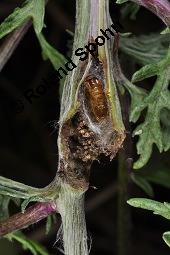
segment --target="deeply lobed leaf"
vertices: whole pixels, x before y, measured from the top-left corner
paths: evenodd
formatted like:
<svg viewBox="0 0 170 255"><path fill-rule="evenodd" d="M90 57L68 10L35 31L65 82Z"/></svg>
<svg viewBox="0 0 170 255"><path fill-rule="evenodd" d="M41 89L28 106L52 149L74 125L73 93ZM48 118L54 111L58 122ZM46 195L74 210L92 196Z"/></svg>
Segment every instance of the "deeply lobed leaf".
<svg viewBox="0 0 170 255"><path fill-rule="evenodd" d="M20 7L16 7L18 8L14 9L13 13L8 16L0 26L0 39L11 32L15 29L20 26L27 20L30 18L32 18L35 31L38 35L40 33L43 27L44 23L45 4L45 0L28 0L24 2L24 4Z"/></svg>
<svg viewBox="0 0 170 255"><path fill-rule="evenodd" d="M170 248L170 231L163 233L163 237L162 235L164 242L165 240L165 242Z"/></svg>
<svg viewBox="0 0 170 255"><path fill-rule="evenodd" d="M163 203L149 199L141 198L132 198L127 201L128 204L134 207L136 207L144 209L153 211L153 213L161 216L165 218L170 220L170 204L168 203Z"/></svg>
<svg viewBox="0 0 170 255"><path fill-rule="evenodd" d="M151 64L146 66L142 68L133 75L133 80L137 81L138 80L142 80L151 76L156 75L158 76L153 88L149 94L142 98L141 102L136 105L132 104L131 110L130 119L132 122L136 122L139 117L144 109L146 108L147 110L146 116L144 122L139 125L133 133L134 136L138 134L139 138L137 145L137 153L141 156L136 163L135 161L134 168L137 169L143 167L149 159L152 151L153 144L156 144L160 152L165 151L170 147L170 139L165 139L165 137L169 137L167 132L167 128L162 128L160 122L160 115L162 110L166 109L170 110L170 93L168 88L170 81L170 49L166 58L155 64ZM131 94L132 99L132 103L134 100L135 94Z"/></svg>

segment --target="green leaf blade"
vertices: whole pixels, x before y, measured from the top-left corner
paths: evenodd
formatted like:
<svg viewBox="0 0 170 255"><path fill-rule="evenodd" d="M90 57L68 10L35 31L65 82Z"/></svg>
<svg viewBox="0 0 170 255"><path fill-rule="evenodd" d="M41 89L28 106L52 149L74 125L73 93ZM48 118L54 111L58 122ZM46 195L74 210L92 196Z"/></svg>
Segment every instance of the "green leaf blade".
<svg viewBox="0 0 170 255"><path fill-rule="evenodd" d="M23 24L23 23L30 17L26 14L31 12L31 5L26 3L25 2L25 6L22 8L17 7L17 8L14 9L13 13L8 16L0 25L0 39L2 38L11 32L15 29Z"/></svg>
<svg viewBox="0 0 170 255"><path fill-rule="evenodd" d="M22 246L24 250L28 250L34 255L49 255L48 251L40 244L37 242L27 238L22 232L18 231L18 232L7 234L9 235L4 236L4 238L6 238L10 241L15 241L19 242Z"/></svg>
<svg viewBox="0 0 170 255"><path fill-rule="evenodd" d="M44 24L45 7L45 0L34 0L33 3L34 3L32 11L33 22L34 28L36 33L38 34L42 31Z"/></svg>
<svg viewBox="0 0 170 255"><path fill-rule="evenodd" d="M159 73L159 66L156 62L156 64L153 64L147 65L143 67L139 70L133 74L132 78L132 82L137 82L156 75Z"/></svg>
<svg viewBox="0 0 170 255"><path fill-rule="evenodd" d="M129 0L117 0L116 3L118 4L122 4L128 1Z"/></svg>
<svg viewBox="0 0 170 255"><path fill-rule="evenodd" d="M144 209L148 210L153 211L154 214L159 215L169 220L170 220L170 212L169 203L167 206L167 203L163 203L149 199L141 198L133 198L129 200L128 199L127 203L132 206L135 207Z"/></svg>
<svg viewBox="0 0 170 255"><path fill-rule="evenodd" d="M33 25L36 33L39 34L42 30L44 24L45 4L45 0L28 0L24 2L24 4L20 7L18 7L14 9L13 13L10 14L0 25L0 39L14 30L19 27L30 18L34 19L33 20Z"/></svg>
<svg viewBox="0 0 170 255"><path fill-rule="evenodd" d="M170 27L168 27L162 31L161 34L164 35L162 34L166 34L170 33Z"/></svg>
<svg viewBox="0 0 170 255"><path fill-rule="evenodd" d="M161 111L165 108L170 109L170 93L168 89L168 86L170 82L170 68L167 64L167 56L166 59L160 62L157 66L159 66L159 71L157 79L153 88L149 94L143 99L143 103L139 106L137 104L134 110L136 115L139 116L144 108L148 108L144 122L137 127L133 133L134 136L137 135L140 137L137 143L137 151L139 158L134 164L134 169L138 169L144 166L148 161L151 155L152 151L153 144L156 144L157 148L159 149L160 153L169 148L169 143L166 143L165 138L165 133L161 124Z"/></svg>
<svg viewBox="0 0 170 255"><path fill-rule="evenodd" d="M67 60L66 59L65 57L49 44L46 40L42 33L38 35L37 36L37 37L41 46L42 50L42 54L44 57L44 59L49 59L51 62L55 70L56 69L57 69L61 67L61 65L65 64Z"/></svg>
<svg viewBox="0 0 170 255"><path fill-rule="evenodd" d="M166 232L164 232L162 237L166 244L170 247L170 231Z"/></svg>
<svg viewBox="0 0 170 255"><path fill-rule="evenodd" d="M140 198L132 198L127 201L128 204L134 207L140 208L153 211L156 212L160 212L164 213L168 212L168 209L160 202L155 201L150 199Z"/></svg>
<svg viewBox="0 0 170 255"><path fill-rule="evenodd" d="M141 188L145 193L151 197L153 197L154 193L152 187L146 179L141 176L137 175L131 174L131 178L135 184Z"/></svg>

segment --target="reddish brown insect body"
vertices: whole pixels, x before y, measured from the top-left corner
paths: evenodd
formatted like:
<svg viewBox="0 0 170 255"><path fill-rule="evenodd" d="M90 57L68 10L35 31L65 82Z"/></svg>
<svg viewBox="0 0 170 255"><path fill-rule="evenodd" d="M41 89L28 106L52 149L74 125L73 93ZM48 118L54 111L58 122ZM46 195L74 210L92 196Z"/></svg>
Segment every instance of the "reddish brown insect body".
<svg viewBox="0 0 170 255"><path fill-rule="evenodd" d="M94 77L92 78L90 77L86 79L84 85L85 83L85 88L86 96L88 101L89 107L94 116L97 121L101 121L102 120L107 116L108 112L107 103L105 95L103 90L102 81Z"/></svg>

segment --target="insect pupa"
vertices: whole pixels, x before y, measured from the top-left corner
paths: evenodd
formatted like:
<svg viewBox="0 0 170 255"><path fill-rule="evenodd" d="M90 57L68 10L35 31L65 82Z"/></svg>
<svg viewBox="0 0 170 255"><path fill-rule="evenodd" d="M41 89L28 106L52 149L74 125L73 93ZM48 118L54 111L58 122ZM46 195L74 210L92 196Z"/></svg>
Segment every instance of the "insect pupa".
<svg viewBox="0 0 170 255"><path fill-rule="evenodd" d="M86 78L84 84L85 91L85 95L87 100L88 106L96 121L99 122L106 118L108 114L108 110L106 97L103 90L103 86L102 81L95 77L92 77L90 76Z"/></svg>

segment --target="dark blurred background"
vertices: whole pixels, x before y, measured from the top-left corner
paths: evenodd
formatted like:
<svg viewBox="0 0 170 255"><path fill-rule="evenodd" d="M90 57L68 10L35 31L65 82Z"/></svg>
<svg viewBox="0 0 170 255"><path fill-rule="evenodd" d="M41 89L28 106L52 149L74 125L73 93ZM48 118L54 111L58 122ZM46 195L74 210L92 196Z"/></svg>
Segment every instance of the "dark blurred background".
<svg viewBox="0 0 170 255"><path fill-rule="evenodd" d="M59 103L59 84L55 80L53 67L49 61L43 61L39 44L31 26L8 62L5 66L0 74L0 175L16 180L35 187L43 187L48 184L55 177L57 166L57 135L58 131L57 124L59 117L60 104ZM106 159L102 159L100 163L94 162L91 175L90 184L92 186L87 193L86 198L86 214L89 237L92 241L91 255L116 255L117 229L117 195L118 189L117 174L118 160L116 157L111 163ZM128 255L141 255L145 254L156 255L169 254L169 249L164 243L161 237L162 233L168 230L169 226L168 221L158 216L154 216L150 213L142 210L129 207L130 215L130 226L129 241L131 244L131 251ZM48 42L66 56L70 55L73 38L66 30L74 32L75 16L75 1L50 0L46 8L45 22L46 26L44 33ZM143 8L139 10L136 20L124 19L120 18L120 7L110 1L110 12L113 19L118 20L123 26L124 32L131 32L137 35L153 32L160 32L163 28L163 24L158 18L148 11ZM46 246L51 254L61 254L59 250L59 245L55 244L56 236L60 223L60 217L57 215L57 222L52 228L49 234L45 236L45 220L30 227L23 232L30 238L38 241ZM157 166L170 168L170 158L168 153L160 155L155 147L152 157L145 168L149 171ZM0 242L0 254L17 255L27 255L31 253L22 250L20 246L2 239ZM43 95L36 99L30 104L23 96L26 90L32 88L36 89L40 85L44 84L44 80L49 86L49 90ZM0 23L22 1L17 0L0 0ZM154 200L169 201L170 190L154 184ZM146 194L134 184L130 183L130 191L127 197L146 197ZM10 207L11 214L20 210L11 202ZM126 69L125 63L123 66L127 76L131 75ZM152 83L145 84L148 89L152 87ZM5 38L0 41L0 46L4 43ZM135 145L132 152L135 158ZM93 185L97 188L93 190ZM49 85L53 82L53 86Z"/></svg>

